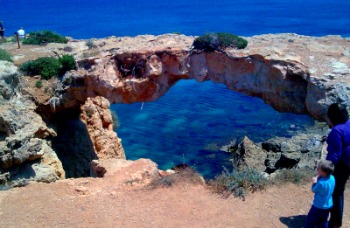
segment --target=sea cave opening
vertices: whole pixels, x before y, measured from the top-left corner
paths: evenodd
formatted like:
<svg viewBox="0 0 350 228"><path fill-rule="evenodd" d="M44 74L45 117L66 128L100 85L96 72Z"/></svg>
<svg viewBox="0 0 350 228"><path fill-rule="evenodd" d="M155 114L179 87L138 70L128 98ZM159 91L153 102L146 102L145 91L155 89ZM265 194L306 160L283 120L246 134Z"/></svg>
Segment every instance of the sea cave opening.
<svg viewBox="0 0 350 228"><path fill-rule="evenodd" d="M278 112L259 98L249 96L230 90L223 84L216 84L210 81L199 83L194 80L180 80L163 96L154 102L126 104L111 104L111 110L116 112L119 120L119 127L116 131L123 144L127 159L134 160L141 158L149 158L158 164L158 168L165 170L180 164L188 164L201 174L208 179L212 178L221 173L225 168L232 169L231 155L220 148L234 141L240 142L245 135L256 143L278 136L285 137L290 137L298 133L305 132L316 127L317 121L308 115Z"/></svg>

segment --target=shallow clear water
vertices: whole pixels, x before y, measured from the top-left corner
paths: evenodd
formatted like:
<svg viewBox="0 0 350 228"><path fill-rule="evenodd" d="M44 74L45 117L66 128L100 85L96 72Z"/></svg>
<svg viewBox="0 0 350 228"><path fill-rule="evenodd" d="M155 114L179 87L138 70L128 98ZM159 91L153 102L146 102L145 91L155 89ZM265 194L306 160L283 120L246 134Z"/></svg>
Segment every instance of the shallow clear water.
<svg viewBox="0 0 350 228"><path fill-rule="evenodd" d="M191 80L182 80L170 89L165 95L155 102L127 104L115 104L110 108L116 112L120 123L117 133L121 139L128 159L134 160L142 157L151 159L157 163L161 169L167 169L179 164L185 163L192 166L206 177L210 178L221 172L223 166L230 168L229 154L218 149L235 139L239 141L246 135L255 142L261 142L275 136L291 136L297 131L302 131L307 127L314 125L315 121L309 116L278 112L258 98L249 97L227 89L224 84L215 84L209 81L201 83Z"/></svg>

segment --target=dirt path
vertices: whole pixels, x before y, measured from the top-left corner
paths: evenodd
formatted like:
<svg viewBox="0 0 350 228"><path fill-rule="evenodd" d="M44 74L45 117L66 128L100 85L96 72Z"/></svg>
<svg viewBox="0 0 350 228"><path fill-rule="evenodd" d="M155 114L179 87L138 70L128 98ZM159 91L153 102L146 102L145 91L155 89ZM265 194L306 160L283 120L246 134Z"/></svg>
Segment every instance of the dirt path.
<svg viewBox="0 0 350 228"><path fill-rule="evenodd" d="M35 183L23 188L18 188L0 192L0 227L302 227L313 197L307 185L300 186L289 184L281 186L270 187L265 192L250 194L245 201L232 197L225 199L211 192L203 186L184 182L168 187L161 187L154 189L117 183L113 178L94 179L84 178L85 179L65 180L49 184ZM350 227L350 192L348 187L346 194L346 204L343 227Z"/></svg>

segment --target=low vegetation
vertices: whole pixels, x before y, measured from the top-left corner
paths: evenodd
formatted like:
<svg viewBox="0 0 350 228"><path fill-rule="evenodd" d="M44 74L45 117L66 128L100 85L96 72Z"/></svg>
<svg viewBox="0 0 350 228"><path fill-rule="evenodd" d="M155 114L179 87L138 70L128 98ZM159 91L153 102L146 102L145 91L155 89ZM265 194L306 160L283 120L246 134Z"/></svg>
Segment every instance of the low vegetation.
<svg viewBox="0 0 350 228"><path fill-rule="evenodd" d="M257 171L249 168L244 169L239 171L234 171L230 172L226 170L209 183L214 188L216 192L221 193L226 197L232 194L237 197L244 199L248 191L254 192L265 189L268 184L268 179L264 177Z"/></svg>
<svg viewBox="0 0 350 228"><path fill-rule="evenodd" d="M2 49L0 49L0 60L11 62L13 62L13 61L10 55L6 50Z"/></svg>
<svg viewBox="0 0 350 228"><path fill-rule="evenodd" d="M43 57L32 61L28 61L24 63L20 66L20 70L24 72L28 75L30 76L41 75L42 78L47 80L51 78L52 77L62 75L67 71L75 69L75 61L73 56L69 55L63 55L63 56L57 59L58 58L50 57Z"/></svg>
<svg viewBox="0 0 350 228"><path fill-rule="evenodd" d="M303 169L285 169L278 171L277 172L274 178L271 178L270 183L279 185L278 184L288 183L301 184L310 181L312 176L315 175L315 171L310 169L305 169L307 168Z"/></svg>
<svg viewBox="0 0 350 228"><path fill-rule="evenodd" d="M278 185L286 183L290 183L299 184L309 181L314 174L314 171L307 169L286 169L279 171L277 171L275 175L267 178L256 170L248 168L241 169L243 170L229 172L227 169L213 180L209 181L209 185L218 193L222 194L225 198L232 194L237 197L244 199L249 192L254 192L266 189L270 185Z"/></svg>
<svg viewBox="0 0 350 228"><path fill-rule="evenodd" d="M29 33L27 38L23 40L22 44L44 45L42 44L53 43L67 43L68 41L68 39L63 36L60 35L51 31L43 30L44 31L31 32Z"/></svg>
<svg viewBox="0 0 350 228"><path fill-rule="evenodd" d="M85 43L88 48L88 49L92 49L97 48L97 45L92 41L94 40L89 39L91 40L86 41L86 43Z"/></svg>
<svg viewBox="0 0 350 228"><path fill-rule="evenodd" d="M208 33L204 35L199 37L198 37L194 40L193 45L194 49L201 50L209 52L213 51L230 47L239 49L243 49L247 46L248 42L248 41L238 36L232 34L226 33Z"/></svg>
<svg viewBox="0 0 350 228"><path fill-rule="evenodd" d="M191 184L198 185L204 185L205 182L202 176L198 173L192 168L185 164L181 164L174 167L172 169L174 173L169 175L162 176L158 178L153 180L148 186L152 189L168 187L172 187L172 186L180 184L181 185Z"/></svg>
<svg viewBox="0 0 350 228"><path fill-rule="evenodd" d="M41 88L42 88L43 85L42 80L38 80L38 82L37 80L35 84L36 88L40 89Z"/></svg>
<svg viewBox="0 0 350 228"><path fill-rule="evenodd" d="M17 41L16 37L14 36L9 36L8 38L7 36L5 42L8 43L16 43Z"/></svg>
<svg viewBox="0 0 350 228"><path fill-rule="evenodd" d="M37 59L33 61L29 61L24 63L20 66L20 70L27 73L30 76L40 75L44 79L49 79L54 76L57 76L62 66L58 59L51 57L43 57Z"/></svg>
<svg viewBox="0 0 350 228"><path fill-rule="evenodd" d="M63 56L59 58L59 62L63 65L62 66L60 70L60 75L62 75L67 72L67 71L72 70L76 68L76 62L73 56L71 55L63 55Z"/></svg>

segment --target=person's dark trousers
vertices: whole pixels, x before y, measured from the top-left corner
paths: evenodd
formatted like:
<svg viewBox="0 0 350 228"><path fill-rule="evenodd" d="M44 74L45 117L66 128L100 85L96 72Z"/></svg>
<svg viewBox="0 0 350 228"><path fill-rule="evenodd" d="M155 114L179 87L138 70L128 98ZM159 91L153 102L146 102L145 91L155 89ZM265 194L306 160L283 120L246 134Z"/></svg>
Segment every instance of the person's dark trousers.
<svg viewBox="0 0 350 228"><path fill-rule="evenodd" d="M349 170L345 164L340 163L335 166L334 174L335 180L335 188L332 196L333 200L333 206L330 212L331 216L329 222L329 227L340 227L342 226L342 222L344 205L344 192L346 183L349 177Z"/></svg>
<svg viewBox="0 0 350 228"><path fill-rule="evenodd" d="M305 228L328 228L328 217L330 210L331 209L320 209L312 205L312 206L307 216L306 221Z"/></svg>

